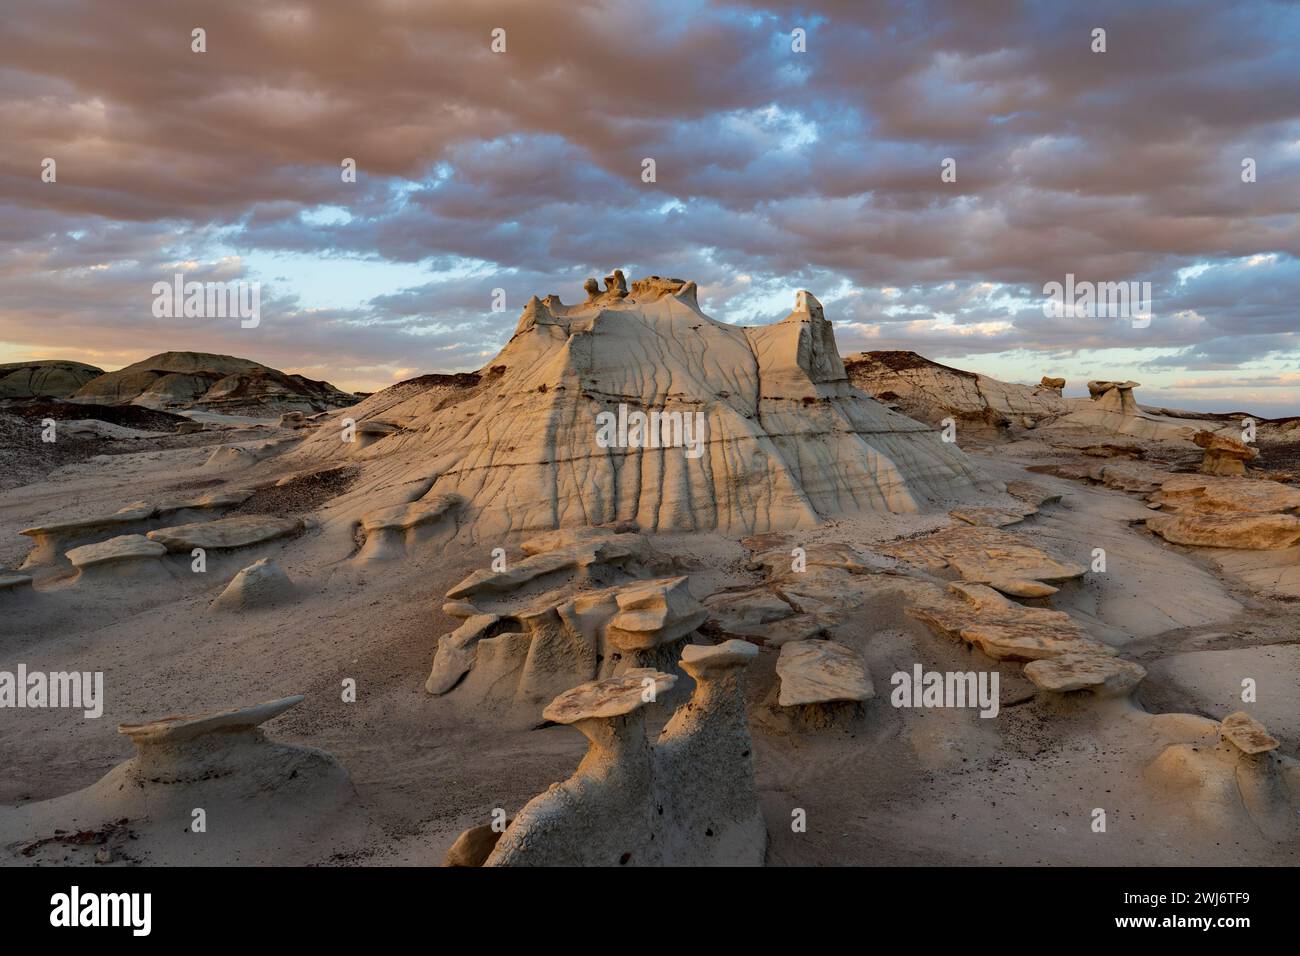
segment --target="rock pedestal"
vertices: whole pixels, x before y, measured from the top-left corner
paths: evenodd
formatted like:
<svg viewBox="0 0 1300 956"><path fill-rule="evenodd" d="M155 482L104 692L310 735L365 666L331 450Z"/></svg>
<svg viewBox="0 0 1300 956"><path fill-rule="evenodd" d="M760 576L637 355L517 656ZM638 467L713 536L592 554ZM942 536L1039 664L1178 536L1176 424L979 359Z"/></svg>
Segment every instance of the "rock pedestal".
<svg viewBox="0 0 1300 956"><path fill-rule="evenodd" d="M759 808L744 698L743 670L758 651L753 645L733 640L717 646L687 646L680 664L697 682L691 699L676 710L654 747L646 740L642 708L673 686L674 676L648 669L631 669L618 677L586 683L560 695L542 712L547 719L573 726L589 738L589 749L573 776L530 801L506 830L487 859L486 865L761 865L766 845L766 831Z"/></svg>

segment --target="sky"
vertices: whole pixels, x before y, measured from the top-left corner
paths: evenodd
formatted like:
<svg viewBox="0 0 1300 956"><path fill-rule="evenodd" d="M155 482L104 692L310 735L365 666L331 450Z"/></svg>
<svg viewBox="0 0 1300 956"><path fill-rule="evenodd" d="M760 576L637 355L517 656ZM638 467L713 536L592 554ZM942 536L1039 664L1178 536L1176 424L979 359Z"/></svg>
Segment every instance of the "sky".
<svg viewBox="0 0 1300 956"><path fill-rule="evenodd" d="M703 309L721 321L760 325L785 317L801 288L821 299L842 352L909 348L937 361L1021 383L1061 375L1076 396L1090 379L1135 379L1144 404L1278 416L1300 412L1300 5L1268 2L807 2L648 0L384 0L99 2L7 0L0 23L0 362L63 357L114 369L167 349L227 353L367 392L425 372L477 370L506 342L531 294L581 302L583 279L616 269L696 280ZM261 321L154 316L154 283L186 280L261 282ZM1074 281L1151 283L1151 321L1043 312L1045 284ZM343 160L356 160L356 182L343 181Z"/></svg>

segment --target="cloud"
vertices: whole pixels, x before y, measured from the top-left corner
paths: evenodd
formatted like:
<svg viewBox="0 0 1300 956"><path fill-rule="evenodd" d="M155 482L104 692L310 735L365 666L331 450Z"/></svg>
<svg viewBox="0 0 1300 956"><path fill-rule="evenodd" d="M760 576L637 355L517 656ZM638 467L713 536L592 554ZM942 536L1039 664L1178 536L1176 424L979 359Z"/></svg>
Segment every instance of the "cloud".
<svg viewBox="0 0 1300 956"><path fill-rule="evenodd" d="M844 348L907 348L952 358L1035 352L1062 361L1117 347L1150 370L1283 369L1296 358L1296 295L1300 290L1300 9L1281 3L1008 4L998 3L716 2L430 3L383 0L144 5L14 0L0 38L0 348L15 356L78 349L109 364L174 347L238 353L371 388L401 370L474 368L507 338L529 294L578 296L582 278L616 267L696 279L712 312L727 321L770 321L784 314L796 288L810 288L825 300ZM265 331L160 323L147 313L147 289L178 262L263 280L268 285ZM1041 315L1041 287L1068 274L1090 281L1151 281L1158 315L1147 330L1122 322L1053 321ZM1108 52L1090 52L1091 27L1106 24ZM40 182L42 158L58 160L58 183ZM490 312L492 289L505 288L509 314ZM191 52L190 30L206 28L208 52ZM790 30L806 28L808 53L792 52ZM507 29L507 52L490 52L491 30ZM357 160L358 182L341 181L343 158ZM956 159L957 182L940 181L942 159ZM1258 181L1241 181L1242 158L1256 161ZM655 159L656 182L641 181L643 159Z"/></svg>

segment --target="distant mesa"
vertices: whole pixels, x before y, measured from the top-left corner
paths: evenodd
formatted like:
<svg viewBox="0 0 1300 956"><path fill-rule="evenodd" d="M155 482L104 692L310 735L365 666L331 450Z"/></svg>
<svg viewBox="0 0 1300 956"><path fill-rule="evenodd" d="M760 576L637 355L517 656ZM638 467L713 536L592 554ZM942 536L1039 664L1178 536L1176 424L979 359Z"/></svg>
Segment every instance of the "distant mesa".
<svg viewBox="0 0 1300 956"><path fill-rule="evenodd" d="M70 397L76 402L109 405L133 404L161 410L189 409L237 415L272 416L294 411L319 412L354 404L357 397L327 383L279 371L247 359L199 352L166 352L92 379L81 385Z"/></svg>

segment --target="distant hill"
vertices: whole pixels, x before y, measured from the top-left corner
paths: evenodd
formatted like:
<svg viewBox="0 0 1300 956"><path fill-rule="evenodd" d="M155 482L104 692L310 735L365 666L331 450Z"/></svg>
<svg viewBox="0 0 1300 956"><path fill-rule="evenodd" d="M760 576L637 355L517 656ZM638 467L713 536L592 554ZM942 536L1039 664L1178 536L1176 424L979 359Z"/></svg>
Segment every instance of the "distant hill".
<svg viewBox="0 0 1300 956"><path fill-rule="evenodd" d="M53 359L0 364L0 399L59 398L67 398L89 381L104 374L103 369L79 362Z"/></svg>
<svg viewBox="0 0 1300 956"><path fill-rule="evenodd" d="M325 382L283 372L244 358L196 352L163 352L114 372L105 373L85 383L71 397L72 401L109 405L132 404L162 410L190 409L221 413L270 417L288 411L318 412L354 404L358 398Z"/></svg>

